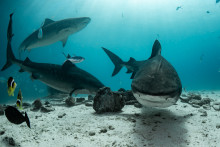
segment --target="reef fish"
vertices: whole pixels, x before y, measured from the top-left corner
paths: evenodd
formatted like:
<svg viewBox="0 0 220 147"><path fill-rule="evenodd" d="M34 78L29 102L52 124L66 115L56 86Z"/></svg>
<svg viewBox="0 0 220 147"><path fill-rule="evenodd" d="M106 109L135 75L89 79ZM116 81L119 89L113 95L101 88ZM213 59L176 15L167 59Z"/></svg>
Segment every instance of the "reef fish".
<svg viewBox="0 0 220 147"><path fill-rule="evenodd" d="M22 103L23 97L21 91L21 89L19 89L19 93L18 91L16 106L17 104L18 109L22 110L23 108L22 107Z"/></svg>
<svg viewBox="0 0 220 147"><path fill-rule="evenodd" d="M20 124L24 122L26 122L27 125L30 129L30 122L27 114L25 111L25 116L23 116L21 112L14 107L10 106L8 106L5 110L5 115L10 122L16 124Z"/></svg>
<svg viewBox="0 0 220 147"><path fill-rule="evenodd" d="M16 88L17 84L15 82L13 77L9 77L7 83L8 91L7 89L8 93L9 96L14 96L14 92Z"/></svg>

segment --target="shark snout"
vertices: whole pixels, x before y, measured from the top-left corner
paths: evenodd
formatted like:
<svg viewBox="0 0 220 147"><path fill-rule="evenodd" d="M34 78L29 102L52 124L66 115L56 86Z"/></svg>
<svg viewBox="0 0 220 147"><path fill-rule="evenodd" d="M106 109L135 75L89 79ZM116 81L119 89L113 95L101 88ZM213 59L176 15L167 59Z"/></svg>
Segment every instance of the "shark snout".
<svg viewBox="0 0 220 147"><path fill-rule="evenodd" d="M82 24L86 24L86 25L90 23L91 19L92 18L86 17L84 17L82 21Z"/></svg>

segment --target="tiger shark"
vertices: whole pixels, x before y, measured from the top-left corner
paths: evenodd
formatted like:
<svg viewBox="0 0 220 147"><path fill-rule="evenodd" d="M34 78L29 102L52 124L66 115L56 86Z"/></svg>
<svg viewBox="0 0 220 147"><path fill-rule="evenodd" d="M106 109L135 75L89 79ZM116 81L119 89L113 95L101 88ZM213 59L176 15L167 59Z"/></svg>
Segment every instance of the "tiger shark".
<svg viewBox="0 0 220 147"><path fill-rule="evenodd" d="M11 15L8 28L8 33L7 54L7 61L6 63L1 70L2 72L13 64L20 66L20 68L19 72L27 72L31 74L31 78L35 80L39 80L49 86L57 90L61 91L65 93L69 93L70 97L73 93L76 94L95 94L99 88L103 87L104 85L97 79L92 75L73 64L69 61L66 62L62 65L51 64L45 63L39 63L33 62L27 57L24 61L16 59L13 53L11 46L11 41L13 36L12 31L12 15Z"/></svg>
<svg viewBox="0 0 220 147"><path fill-rule="evenodd" d="M151 56L146 60L140 61L136 61L134 58L130 57L130 60L127 62L122 61L119 57L104 47L103 49L109 57L114 64L115 68L111 76L115 76L121 69L124 65L127 69L127 73L132 73L131 79L133 79L131 86L134 97L143 105L149 107L168 107L176 103L179 98L182 91L182 85L179 76L174 68L166 59L161 56L161 46L158 40L156 40L153 46Z"/></svg>
<svg viewBox="0 0 220 147"><path fill-rule="evenodd" d="M52 44L58 41L61 41L63 45L63 48L66 44L67 40L69 36L70 35L79 31L86 27L91 20L89 17L82 17L78 18L73 18L65 19L57 21L52 20L47 18L43 23L40 28L35 31L26 38L21 44L19 48L19 52L27 50L29 51L34 48L45 46Z"/></svg>

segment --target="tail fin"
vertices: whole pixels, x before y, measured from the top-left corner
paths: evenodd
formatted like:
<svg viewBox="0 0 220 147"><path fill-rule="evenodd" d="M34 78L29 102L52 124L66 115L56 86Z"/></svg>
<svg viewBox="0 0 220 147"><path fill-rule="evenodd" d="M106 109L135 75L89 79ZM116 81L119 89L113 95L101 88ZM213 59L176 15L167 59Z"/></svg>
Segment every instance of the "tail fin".
<svg viewBox="0 0 220 147"><path fill-rule="evenodd" d="M121 69L124 65L124 62L116 55L107 49L103 47L102 48L109 57L115 66L115 68L112 74L112 76L115 76Z"/></svg>
<svg viewBox="0 0 220 147"><path fill-rule="evenodd" d="M12 31L12 18L13 12L10 16L9 25L8 23L7 37L8 41L7 46L7 61L6 63L1 70L2 71L3 71L12 65L14 60L16 60L16 59L12 51L11 45L11 41L13 36Z"/></svg>
<svg viewBox="0 0 220 147"><path fill-rule="evenodd" d="M25 120L28 127L31 128L30 126L30 122L26 112L25 113Z"/></svg>

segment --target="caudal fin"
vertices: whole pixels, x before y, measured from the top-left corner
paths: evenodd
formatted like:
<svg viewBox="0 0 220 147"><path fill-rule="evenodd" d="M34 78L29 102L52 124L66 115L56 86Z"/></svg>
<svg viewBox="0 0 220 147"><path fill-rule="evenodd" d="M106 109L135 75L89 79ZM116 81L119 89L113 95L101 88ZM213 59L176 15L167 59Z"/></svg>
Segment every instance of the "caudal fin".
<svg viewBox="0 0 220 147"><path fill-rule="evenodd" d="M9 67L14 63L12 62L16 60L16 59L12 51L11 45L11 41L13 36L12 31L12 17L13 13L12 15L11 13L9 23L8 25L7 36L8 41L7 46L7 57L6 55L7 59L6 64L2 67L1 71L3 71Z"/></svg>
<svg viewBox="0 0 220 147"><path fill-rule="evenodd" d="M112 76L114 76L120 71L124 64L124 62L116 55L107 49L103 47L102 48L109 57L115 66L115 68L112 74Z"/></svg>
<svg viewBox="0 0 220 147"><path fill-rule="evenodd" d="M25 111L25 120L28 127L31 128L30 126L30 122L27 114Z"/></svg>

